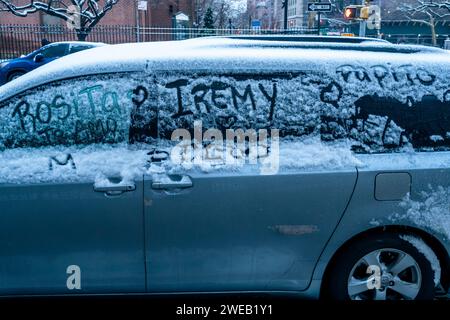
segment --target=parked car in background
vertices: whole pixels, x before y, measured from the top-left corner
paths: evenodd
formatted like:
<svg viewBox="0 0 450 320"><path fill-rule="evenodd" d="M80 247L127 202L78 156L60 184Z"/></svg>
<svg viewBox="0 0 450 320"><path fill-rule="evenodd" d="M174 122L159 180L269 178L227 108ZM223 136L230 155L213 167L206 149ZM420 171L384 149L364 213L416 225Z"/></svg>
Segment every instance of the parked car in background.
<svg viewBox="0 0 450 320"><path fill-rule="evenodd" d="M0 295L225 292L283 292L311 298L325 297L338 300L396 300L433 299L436 292L447 292L450 282L450 53L445 50L419 46L406 46L362 38L304 37L205 38L182 41L126 44L92 49L61 58L0 88ZM225 155L223 137L233 146ZM258 161L240 164L247 154ZM234 140L242 141L243 149L234 148Z"/></svg>
<svg viewBox="0 0 450 320"><path fill-rule="evenodd" d="M81 42L75 41L73 42L58 42L49 44L42 47L25 56L1 62L0 65L0 86L10 81L19 77L28 72L63 56L84 50L104 45L103 43Z"/></svg>

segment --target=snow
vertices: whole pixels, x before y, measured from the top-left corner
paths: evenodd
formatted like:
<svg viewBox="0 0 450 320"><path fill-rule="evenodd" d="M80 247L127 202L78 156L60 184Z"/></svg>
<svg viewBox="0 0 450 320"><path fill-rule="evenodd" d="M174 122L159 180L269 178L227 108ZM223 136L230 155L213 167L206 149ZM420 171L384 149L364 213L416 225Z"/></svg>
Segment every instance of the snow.
<svg viewBox="0 0 450 320"><path fill-rule="evenodd" d="M404 209L405 213L394 213L389 219L394 222L406 220L418 226L431 230L444 236L448 239L450 239L450 188L447 188L440 186L433 188L430 185L429 190L420 192L420 197L416 200L411 200L409 193L400 203L400 207Z"/></svg>
<svg viewBox="0 0 450 320"><path fill-rule="evenodd" d="M128 132L130 124L130 113L132 109L131 97L132 91L138 84L132 76L123 77L119 75L109 76L104 75L89 79L81 78L76 81L69 80L61 82L59 86L46 86L44 90L33 90L24 97L18 97L12 100L9 104L0 109L0 149L24 146L40 146L56 144L65 144L70 145L78 143L88 144L97 142L116 143L128 140Z"/></svg>
<svg viewBox="0 0 450 320"><path fill-rule="evenodd" d="M383 152L386 145L397 148L411 144L404 132L412 135L413 128L402 128L393 109L413 109L415 115L425 111L418 108L425 95L434 97L437 103L448 104L448 88L450 73L442 71L450 66L449 55L439 50L429 49L410 54L401 53L405 48L382 43L365 43L352 47L389 48L399 53L346 50L351 44L326 44L342 49L339 54L316 43L301 43L213 38L161 43L127 44L101 47L67 56L50 63L0 88L0 101L5 99L0 109L0 148L34 145L42 145L83 143L100 142L114 143L127 141L130 114L133 108L133 90L141 86L149 90L148 101L153 101L157 110L159 136L167 139L176 128L191 129L195 120L202 120L204 128L278 128L281 136L319 134L326 140L353 139L355 146L365 152ZM82 76L76 79L64 80L25 92L27 104L18 105L22 98L20 94L9 100L5 100L9 96L48 81ZM428 129L431 143L446 143L449 139L446 134ZM380 103L369 98L387 99L383 110L376 109ZM429 127L435 130L441 126L430 121ZM95 106L90 102L90 93L94 94ZM76 108L76 114L68 114Z"/></svg>
<svg viewBox="0 0 450 320"><path fill-rule="evenodd" d="M222 71L223 70L239 71L250 70L294 70L298 69L324 71L333 69L337 66L348 62L383 65L388 61L394 66L404 66L406 57L409 64L424 66L428 69L433 68L438 75L444 64L449 64L449 55L444 50L426 49L420 47L421 52L410 54L400 53L402 48L414 50L414 46L397 46L380 43L333 45L337 49L344 47L350 49L342 51L337 56L336 51L328 49L333 44L326 44L322 50L317 43L312 44L311 49L303 50L309 44L287 42L244 40L221 38L202 38L173 42L163 42L124 44L105 46L67 56L52 62L25 75L18 81L13 81L0 88L0 101L25 90L40 84L55 80L71 78L83 75L117 72L137 72L145 70L185 70L189 69ZM369 48L390 48L393 52L361 52L350 50L361 46ZM296 46L297 48L284 49L287 46ZM264 64L259 63L264 60Z"/></svg>
<svg viewBox="0 0 450 320"><path fill-rule="evenodd" d="M210 173L257 174L266 166L272 166L281 172L296 170L311 172L327 170L353 170L359 162L344 145L327 145L314 138L306 138L302 141L281 141L279 149L280 163L275 157L268 162L266 157L260 161L258 165L251 165L246 162L237 161L233 163L202 161L198 163L191 162L173 163L170 158L160 163L153 162L149 163L150 157L147 152L155 146L142 144L130 146L123 143L114 145L98 144L86 146L27 148L8 149L0 153L0 183L17 184L94 182L98 186L109 186L112 182L108 178L118 178L121 184L126 184L134 180L142 179L142 175L146 174L150 175L173 174L181 172L185 174L194 174L198 172ZM69 154L73 160L73 166L71 160L66 164L58 164L56 160L61 163L65 163ZM170 144L160 149L170 151ZM277 173L268 171L268 174Z"/></svg>
<svg viewBox="0 0 450 320"><path fill-rule="evenodd" d="M441 276L441 267L440 262L433 250L421 239L410 235L403 235L399 237L408 242L414 246L418 251L424 255L426 259L430 262L432 270L434 271L434 281L436 287L440 284Z"/></svg>
<svg viewBox="0 0 450 320"><path fill-rule="evenodd" d="M106 184L105 176L120 175L126 181L146 172L148 157L141 156L156 145L146 145L141 149L124 145L129 139L131 118L136 123L152 127L159 137L156 147L170 153L175 143L167 143L176 129L195 130L195 123L201 123L200 133L214 128L223 133L226 129L253 128L258 133L263 129L279 129L279 148L271 148L270 156L260 157L261 170L268 174L281 170L334 170L358 167L371 168L383 163L383 170L402 165L406 168L450 166L449 155L422 155L415 152L399 124L392 120L393 109L401 107L403 111L416 108L425 96L434 96L437 103L447 104L450 79L450 61L448 53L440 50L398 46L383 43L333 44L302 43L214 38L175 42L128 44L99 47L64 57L48 64L0 88L0 162L0 182L23 183L36 183L44 181L98 181ZM165 161L161 170L172 172L178 169L203 171L246 170L242 162L230 163L203 161L187 161L180 163ZM66 166L56 165L48 173L48 157L72 155L77 168L69 172ZM377 97L393 103L385 110L366 110L368 97ZM386 151L385 145L394 146L397 153L386 155L372 154L368 156L354 154L350 149L357 147L367 153ZM446 143L450 138L445 130L442 135L430 133L429 141ZM114 159L114 168L99 169L101 161L108 164L110 155L119 158L123 156L124 160ZM17 93L51 80L78 77L59 81L26 91L23 95ZM349 50L353 48L389 49L394 52ZM125 162L137 152L136 161ZM277 146L273 138L268 147ZM89 157L88 150L94 151L94 158ZM147 109L141 113L135 111L141 107ZM412 49L415 53L401 53ZM340 50L338 54L330 46Z"/></svg>
<svg viewBox="0 0 450 320"><path fill-rule="evenodd" d="M359 167L367 171L388 170L404 170L427 169L450 168L450 151L432 152L416 152L411 148L407 147L392 153L368 154L356 154L355 156L361 164Z"/></svg>
<svg viewBox="0 0 450 320"><path fill-rule="evenodd" d="M353 139L354 145L367 152L383 151L386 145L397 147L409 145L408 137L402 133L409 128L401 128L392 117L397 114L388 108L419 108L416 104L427 94L446 105L449 77L446 73L437 73L419 66L394 66L389 64L364 66L356 64L352 65L346 64L322 71L296 72L289 77L279 76L269 77L258 72L239 78L234 74L217 76L200 72L160 71L88 76L70 80L65 80L28 91L24 97L20 95L6 102L0 110L0 148L35 145L40 146L62 143L66 144L99 142L114 143L128 140L129 119L135 104L134 91L141 87L147 90L147 95L140 94L139 99L144 99L146 104L152 104L157 112L158 133L161 138L169 138L174 130L180 128L191 129L195 121L201 120L205 129L216 128L223 130L227 128L275 128L280 130L281 137L292 136L321 135L324 140ZM370 97L389 99L383 110L376 109L377 100L372 101ZM145 112L141 118L144 126L155 114ZM432 135L431 141L445 141L442 136ZM378 74L380 67L384 71L383 78ZM431 128L440 128L439 124L432 124ZM414 115L424 110L418 109ZM377 115L369 112L382 112Z"/></svg>
<svg viewBox="0 0 450 320"><path fill-rule="evenodd" d="M133 149L123 143L115 146L99 145L94 144L86 147L66 147L24 148L10 149L0 153L0 183L15 184L58 183L96 182L101 184L111 177L121 177L124 183L134 178L145 169L146 162L148 158L146 149ZM65 160L70 153L75 167L71 165L60 165L50 158L54 157L60 160Z"/></svg>
<svg viewBox="0 0 450 320"><path fill-rule="evenodd" d="M438 135L432 135L431 137L430 135L430 140L434 141L432 142L444 141L444 138L442 136Z"/></svg>

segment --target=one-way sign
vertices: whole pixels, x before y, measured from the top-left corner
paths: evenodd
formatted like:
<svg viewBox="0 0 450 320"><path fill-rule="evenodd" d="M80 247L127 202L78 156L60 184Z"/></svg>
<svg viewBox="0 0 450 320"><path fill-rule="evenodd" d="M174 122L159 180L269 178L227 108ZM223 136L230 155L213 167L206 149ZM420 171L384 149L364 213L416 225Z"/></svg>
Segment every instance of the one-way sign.
<svg viewBox="0 0 450 320"><path fill-rule="evenodd" d="M331 4L332 3L323 2L325 3L318 2L314 2L316 3L308 3L307 7L309 12L331 12L332 7Z"/></svg>

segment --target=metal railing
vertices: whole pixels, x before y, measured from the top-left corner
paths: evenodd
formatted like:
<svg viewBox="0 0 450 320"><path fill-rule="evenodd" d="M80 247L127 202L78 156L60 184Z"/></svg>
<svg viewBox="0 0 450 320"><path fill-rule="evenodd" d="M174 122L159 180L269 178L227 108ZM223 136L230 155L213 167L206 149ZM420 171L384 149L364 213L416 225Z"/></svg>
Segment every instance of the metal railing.
<svg viewBox="0 0 450 320"><path fill-rule="evenodd" d="M186 39L205 36L232 35L269 34L274 34L285 33L284 30L265 30L243 29L211 29L189 28L172 28L150 27L120 26L97 26L86 36L86 41L101 42L112 44L132 42L165 41ZM30 52L40 47L43 39L53 42L64 41L74 41L78 40L77 33L73 30L69 29L64 26L54 25L45 26L33 25L0 25L0 59L6 59L19 56ZM305 34L317 32L315 29L300 28L287 31L288 33L297 34Z"/></svg>
<svg viewBox="0 0 450 320"><path fill-rule="evenodd" d="M101 42L111 44L134 42L163 41L179 40L207 36L238 35L288 34L316 34L318 29L298 28L290 29L286 30L282 29L228 29L176 28L148 27L123 26L97 26L86 36L86 41ZM0 25L0 60L14 58L33 51L41 46L41 41L45 39L51 42L66 41L74 41L78 40L77 33L63 25L48 25L44 26L36 25ZM386 35L386 39L394 43L431 44L431 36L410 34L406 35L397 34L395 35ZM445 37L438 37L438 45L442 47L445 40Z"/></svg>
<svg viewBox="0 0 450 320"><path fill-rule="evenodd" d="M431 35L416 34L388 34L383 36L385 39L393 43L400 44L411 44L424 45L431 46L433 41ZM436 36L437 46L443 48L445 42L450 36L446 34L440 34Z"/></svg>
<svg viewBox="0 0 450 320"><path fill-rule="evenodd" d="M137 27L133 26L97 26L89 33L85 39L86 41L99 42L110 44L137 42L162 41L180 40L206 36L237 35L286 34L309 34L316 33L317 29L297 28L286 31L276 29L272 30L244 29L212 29L190 28ZM77 33L73 30L61 25L48 25L44 26L36 25L0 25L0 60L13 58L33 51L41 46L41 41L45 39L51 42L66 41L74 41L78 40Z"/></svg>

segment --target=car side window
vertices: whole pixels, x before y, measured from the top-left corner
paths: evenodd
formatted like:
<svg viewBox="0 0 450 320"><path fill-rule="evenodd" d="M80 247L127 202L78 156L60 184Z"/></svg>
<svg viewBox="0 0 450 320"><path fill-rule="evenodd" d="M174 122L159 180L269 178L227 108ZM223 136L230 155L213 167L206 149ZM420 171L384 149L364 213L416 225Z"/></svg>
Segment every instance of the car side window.
<svg viewBox="0 0 450 320"><path fill-rule="evenodd" d="M246 74L221 74L193 72L188 74L176 73L161 74L158 82L160 94L159 133L161 137L170 138L173 130L181 128L193 131L195 121L202 121L203 130L212 129L217 129L225 133L227 129L263 129L278 128L281 136L294 135L301 135L315 129L310 127L300 104L295 114L290 111L296 102L294 97L289 94L299 79L292 79L292 73L274 74L260 74L256 73Z"/></svg>
<svg viewBox="0 0 450 320"><path fill-rule="evenodd" d="M364 153L401 151L405 147L421 151L450 149L450 82L445 74L439 75L424 67L411 65L392 67L381 65L356 66L343 64L328 72L305 70L286 72L215 73L195 72L188 73L172 72L158 76L160 96L159 136L168 138L177 127L194 131L194 121L202 120L202 131L212 128L224 131L228 129L278 129L280 137L291 137L318 136L323 142L332 143L341 140L352 146L353 151Z"/></svg>
<svg viewBox="0 0 450 320"><path fill-rule="evenodd" d="M417 151L446 150L450 149L450 94L444 94L443 100L432 94L425 95L416 100L409 96L405 102L391 97L383 97L376 95L366 95L355 101L355 113L353 119L348 125L349 130L355 130L349 135L364 144L366 148L366 152L371 149L386 152L394 151L404 146L409 145Z"/></svg>
<svg viewBox="0 0 450 320"><path fill-rule="evenodd" d="M354 152L361 153L372 153L399 152L408 150L427 151L450 150L450 80L446 73L437 74L434 70L422 66L406 65L397 66L381 65L355 65L347 64L336 67L336 74L331 76L333 80L329 86L325 88L320 98L323 103L323 108L321 126L321 136L323 141L348 140Z"/></svg>
<svg viewBox="0 0 450 320"><path fill-rule="evenodd" d="M59 45L52 45L48 47L43 49L40 53L46 58L57 58L66 55L67 46L69 45L65 44L61 44Z"/></svg>
<svg viewBox="0 0 450 320"><path fill-rule="evenodd" d="M53 145L65 145L101 143L120 143L129 141L130 133L137 136L150 130L144 126L149 122L139 107L147 107L146 100L150 100L150 96L143 93L146 88L145 78L130 74L113 74L92 76L54 82L34 88L8 100L0 106L0 149L20 147L37 147ZM130 126L132 118L136 125ZM142 132L136 132L135 126Z"/></svg>

